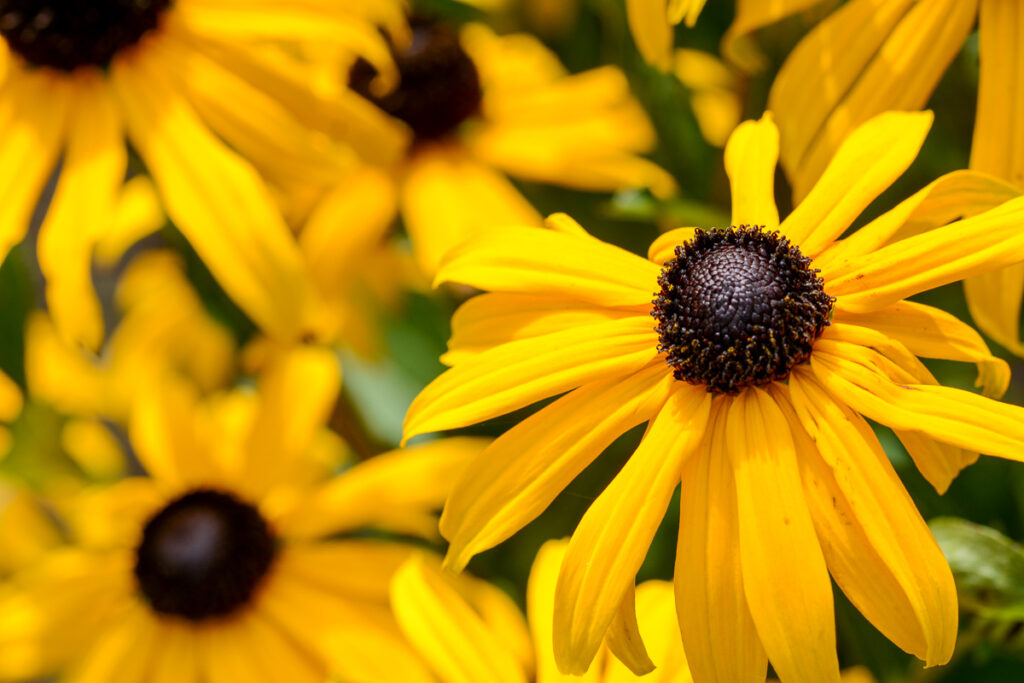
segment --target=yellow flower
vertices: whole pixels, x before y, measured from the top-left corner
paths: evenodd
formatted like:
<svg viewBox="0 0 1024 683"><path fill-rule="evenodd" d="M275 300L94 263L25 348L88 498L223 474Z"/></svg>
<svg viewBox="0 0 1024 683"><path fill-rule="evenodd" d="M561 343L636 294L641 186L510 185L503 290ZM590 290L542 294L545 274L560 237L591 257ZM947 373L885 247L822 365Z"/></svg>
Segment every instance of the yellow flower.
<svg viewBox="0 0 1024 683"><path fill-rule="evenodd" d="M169 214L226 289L258 324L274 334L294 336L311 306L309 289L297 248L248 160L305 173L311 167L327 174L340 166L343 156L321 146L311 127L329 127L328 102L318 100L301 80L280 69L270 48L253 49L257 41L291 41L314 38L351 45L388 75L389 58L376 24L387 24L400 33L403 26L397 2L356 3L325 0L250 3L237 0L152 0L145 2L44 2L40 0L16 0L4 3L0 16L0 122L5 134L0 149L0 196L5 204L0 226L0 259L25 236L31 214L58 159L62 159L57 186L39 235L38 252L50 309L63 334L94 349L104 337L100 304L91 290L90 263L91 250L111 224L128 165L127 139L152 174Z"/></svg>
<svg viewBox="0 0 1024 683"><path fill-rule="evenodd" d="M169 251L144 252L131 262L120 279L115 296L122 317L99 355L85 351L62 337L49 317L38 311L28 321L26 336L26 375L30 395L53 406L63 414L101 418L124 424L141 389L171 370L180 372L195 381L204 392L225 386L233 370L235 345L229 330L212 319L185 276L180 259Z"/></svg>
<svg viewBox="0 0 1024 683"><path fill-rule="evenodd" d="M0 372L0 461L6 456L12 447L12 435L6 424L15 420L21 412L23 404L23 399L20 388L4 373Z"/></svg>
<svg viewBox="0 0 1024 683"><path fill-rule="evenodd" d="M664 71L672 69L673 27L683 21L690 27L694 26L707 0L626 0L626 6L628 22L638 50L647 62Z"/></svg>
<svg viewBox="0 0 1024 683"><path fill-rule="evenodd" d="M155 682L324 681L329 654L338 642L358 645L369 666L386 664L415 672L421 668L396 628L387 603L389 575L415 550L410 544L370 537L327 538L368 528L432 538L436 531L435 511L449 489L452 473L487 443L479 439L441 440L416 449L386 453L333 477L328 476L344 455L343 443L323 426L338 396L339 372L332 353L307 347L282 358L261 376L257 391L239 390L200 402L192 385L172 377L144 392L136 402L131 431L132 446L149 475L86 491L66 512L73 540L15 576L0 598L0 680L34 678L58 671L77 681ZM354 680L377 680L371 673Z"/></svg>
<svg viewBox="0 0 1024 683"><path fill-rule="evenodd" d="M923 108L978 19L980 52L980 80L970 167L1003 178L1019 190L1024 188L1024 155L1018 154L1018 137L1024 128L1022 109L1015 104L1024 92L1024 70L1018 68L1024 55L1024 5L1016 0L852 0L834 11L797 45L777 75L769 96L769 108L775 113L781 133L781 162L793 186L796 200L803 198L821 174L832 155L850 131L877 114L889 110L914 110ZM966 280L967 301L975 321L991 337L1018 355L1024 355L1024 342L1020 337L1021 300L1024 293L1024 265ZM780 2L745 1L739 4L736 18L722 46L728 56L752 69L761 64L749 34L783 17L817 4L820 0L784 0Z"/></svg>
<svg viewBox="0 0 1024 683"><path fill-rule="evenodd" d="M584 672L608 632L625 628L623 604L676 486L683 481L675 586L684 647L696 680L761 681L769 659L784 683L838 681L830 575L872 624L903 649L934 665L949 660L957 632L957 603L950 569L864 418L892 427L925 477L941 491L979 452L1024 460L1024 410L967 391L939 386L917 356L976 362L985 392L1002 395L1010 372L970 327L938 309L904 300L919 292L1024 258L1024 198L949 224L987 203L992 181L967 171L944 176L843 240L851 223L915 158L933 119L928 113L885 113L854 131L806 199L781 224L772 192L779 134L770 116L737 127L725 150L735 228L708 231L682 227L656 240L647 260L597 240L564 215L551 218L552 230L497 228L453 250L436 278L488 290L455 313L447 371L421 392L406 417L405 436L457 428L561 396L498 438L463 474L445 505L440 531L451 543L446 562L458 570L476 553L500 543L534 518L617 436L649 420L645 436L627 464L587 511L573 536L559 580L554 632L556 660L566 672Z"/></svg>
<svg viewBox="0 0 1024 683"><path fill-rule="evenodd" d="M483 227L494 225L541 224L540 217L506 176L599 192L646 185L663 194L674 186L670 177L659 167L637 155L654 147L654 132L642 108L632 97L624 74L614 67L603 67L570 76L554 55L536 39L523 34L500 37L482 25L468 25L459 33L443 23L415 21L411 49L396 51L395 58L402 80L396 90L376 95L368 84L375 71L358 61L348 75L351 86L380 105L371 112L391 124L376 126L380 133L371 142L374 150L406 147L404 155L390 169L396 187L393 204L400 208L420 265L432 274L446 251Z"/></svg>

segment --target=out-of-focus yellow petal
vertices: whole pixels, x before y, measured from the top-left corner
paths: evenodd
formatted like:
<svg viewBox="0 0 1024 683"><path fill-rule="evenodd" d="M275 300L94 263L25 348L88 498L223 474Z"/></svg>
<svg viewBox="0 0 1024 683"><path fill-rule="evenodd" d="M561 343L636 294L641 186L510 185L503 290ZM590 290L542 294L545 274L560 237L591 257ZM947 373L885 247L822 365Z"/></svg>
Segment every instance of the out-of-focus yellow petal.
<svg viewBox="0 0 1024 683"><path fill-rule="evenodd" d="M638 50L647 62L666 73L671 67L671 53L673 42L673 27L668 21L667 0L627 0L626 5L628 22Z"/></svg>
<svg viewBox="0 0 1024 683"><path fill-rule="evenodd" d="M658 290L659 266L621 249L586 236L571 235L555 231L520 228L493 228L473 238L450 253L438 273L435 283L458 282L484 290L570 296L584 302L605 306L631 306L648 308L654 292Z"/></svg>
<svg viewBox="0 0 1024 683"><path fill-rule="evenodd" d="M798 461L789 423L773 398L760 389L750 388L740 395L728 410L726 439L727 451L735 472L739 533L739 545L744 589L756 629L772 664L783 680L808 683L839 682L832 590L827 568L802 490Z"/></svg>
<svg viewBox="0 0 1024 683"><path fill-rule="evenodd" d="M48 551L58 546L63 540L62 534L55 521L34 497L25 492L3 484L0 488L0 576L4 577L17 570L29 566L44 557Z"/></svg>
<svg viewBox="0 0 1024 683"><path fill-rule="evenodd" d="M316 435L326 423L333 409L341 387L341 368L333 350L313 347L297 347L279 356L259 377L258 411L244 447L244 461L237 463L237 485L257 498L296 471Z"/></svg>
<svg viewBox="0 0 1024 683"><path fill-rule="evenodd" d="M947 312L927 305L906 301L900 301L879 311L867 313L854 313L840 309L836 311L835 321L870 327L904 344L911 353L918 356L976 363L978 367L977 386L982 388L986 396L997 398L1005 394L1010 378L1010 368L1006 362L992 355L981 336L972 328Z"/></svg>
<svg viewBox="0 0 1024 683"><path fill-rule="evenodd" d="M791 376L791 393L799 420L817 444L817 451L801 455L808 490L819 489L816 516L823 547L833 549L831 538L837 539L834 556L844 571L832 571L838 583L857 608L899 646L933 666L949 661L956 639L958 612L953 576L942 553L866 421L850 409L839 404L819 386L811 371L802 369ZM860 528L830 534L845 518ZM851 567L861 561L862 557L866 566L860 571ZM821 533L823 523L829 531ZM826 504L830 496L834 505Z"/></svg>
<svg viewBox="0 0 1024 683"><path fill-rule="evenodd" d="M353 531L365 526L382 526L404 533L426 534L437 529L433 514L444 502L459 472L490 443L489 439L462 437L437 440L376 456L335 477L312 492L290 512L275 522L286 535L297 537L314 537L342 531ZM423 521L430 526L424 530L423 524L409 525L409 521Z"/></svg>
<svg viewBox="0 0 1024 683"><path fill-rule="evenodd" d="M100 265L109 268L114 267L132 245L160 229L166 223L166 217L161 206L155 187L149 177L144 175L138 175L129 179L121 188L111 223L99 238L95 247L95 258Z"/></svg>
<svg viewBox="0 0 1024 683"><path fill-rule="evenodd" d="M674 58L674 74L691 92L690 103L702 134L707 142L716 147L724 147L729 136L741 121L743 105L740 94L740 81L725 63L709 53L690 49L677 49Z"/></svg>
<svg viewBox="0 0 1024 683"><path fill-rule="evenodd" d="M648 252L648 259L660 266L675 257L675 253L676 247L680 246L692 239L697 228L689 227L681 227L662 234L651 243Z"/></svg>
<svg viewBox="0 0 1024 683"><path fill-rule="evenodd" d="M740 125L730 137L725 150L725 166L729 177L732 196L732 224L736 226L745 225L763 226L770 231L779 227L779 217L774 197L774 177L779 147L778 131L769 112L758 121L747 121Z"/></svg>
<svg viewBox="0 0 1024 683"><path fill-rule="evenodd" d="M851 130L886 110L914 110L922 108L947 67L958 53L974 22L978 0L854 0L835 11L796 46L779 72L769 96L769 108L775 113L782 136L781 160L793 187L796 200L804 198Z"/></svg>
<svg viewBox="0 0 1024 683"><path fill-rule="evenodd" d="M588 384L559 399L506 432L470 463L455 485L447 501L440 523L441 532L451 543L445 562L456 569L462 569L472 556L503 541L541 513L567 485L622 433L648 419L664 404L674 380L659 362L623 380L609 380Z"/></svg>
<svg viewBox="0 0 1024 683"><path fill-rule="evenodd" d="M933 115L929 112L887 112L868 121L851 132L839 147L825 171L807 195L782 224L782 231L799 246L805 255L815 256L826 248L850 226L859 214L900 176L913 162L931 126Z"/></svg>
<svg viewBox="0 0 1024 683"><path fill-rule="evenodd" d="M1003 178L1019 188L1024 188L1024 108L1021 101L1024 96L1024 8L1012 0L980 0L978 27L980 70L978 101L971 152L970 167Z"/></svg>
<svg viewBox="0 0 1024 683"><path fill-rule="evenodd" d="M624 377L644 367L657 356L656 334L649 316L635 316L566 330L542 336L513 341L481 353L470 361L449 369L424 389L414 400L405 418L404 440L420 434L465 426L507 413L590 382Z"/></svg>
<svg viewBox="0 0 1024 683"><path fill-rule="evenodd" d="M70 339L95 351L102 343L104 332L100 303L93 290L91 273L93 245L113 220L117 194L124 180L127 164L127 155L120 118L107 84L99 72L85 71L72 80L72 116L68 124L68 139L56 191L39 233L38 254L40 268L47 281L46 293L49 312L58 329Z"/></svg>
<svg viewBox="0 0 1024 683"><path fill-rule="evenodd" d="M452 249L471 237L493 227L540 225L541 217L506 177L496 171L459 152L439 147L420 151L410 166L401 191L402 214L418 261L427 274L435 273L444 256Z"/></svg>
<svg viewBox="0 0 1024 683"><path fill-rule="evenodd" d="M764 58L757 47L752 35L756 31L791 15L802 11L822 2L824 0L774 0L770 2L763 0L737 0L734 20L722 40L722 54L749 73L764 68Z"/></svg>
<svg viewBox="0 0 1024 683"><path fill-rule="evenodd" d="M767 658L753 622L744 589L739 552L739 526L733 470L726 448L726 419L734 399L724 396L714 407L709 429L700 447L684 466L681 481L679 534L675 563L675 601L682 641L694 680L714 683L763 683L767 667Z"/></svg>
<svg viewBox="0 0 1024 683"><path fill-rule="evenodd" d="M126 454L120 443L108 427L98 420L90 419L73 419L66 422L61 431L61 445L70 457L90 476L97 479L112 479L124 473L127 462Z"/></svg>
<svg viewBox="0 0 1024 683"><path fill-rule="evenodd" d="M448 578L420 558L414 558L397 572L392 584L392 603L396 618L403 631L439 677L447 683L525 683L526 678L520 664L502 642L496 639L480 618L448 583Z"/></svg>
<svg viewBox="0 0 1024 683"><path fill-rule="evenodd" d="M588 669L627 590L632 590L635 578L679 480L683 464L703 438L711 404L711 396L701 388L680 384L651 422L642 442L623 468L587 511L573 535L559 577L556 596L554 631L554 653L560 669L566 673L581 674Z"/></svg>
<svg viewBox="0 0 1024 683"><path fill-rule="evenodd" d="M211 135L170 80L161 60L145 60L140 58L126 65L115 63L111 77L120 100L130 136L161 191L168 212L227 291L252 318L271 334L291 340L300 336L308 319L314 315L315 293L294 238L277 211L265 186L250 166Z"/></svg>
<svg viewBox="0 0 1024 683"><path fill-rule="evenodd" d="M869 254L855 257L822 271L827 291L838 296L837 307L852 311L866 312L882 308L917 293L968 277L1024 261L1024 237L1019 228L1024 219L1024 198L1017 198L988 211L952 224L893 243ZM845 273L836 279L832 277L832 267Z"/></svg>
<svg viewBox="0 0 1024 683"><path fill-rule="evenodd" d="M834 395L868 418L897 429L922 432L936 439L967 449L1015 460L1024 459L1024 409L990 399L962 390L940 386L917 384L900 384L891 380L878 369L847 358L816 351L811 360L811 365L822 384Z"/></svg>
<svg viewBox="0 0 1024 683"><path fill-rule="evenodd" d="M152 660L163 645L160 626L152 611L144 603L139 602L133 605L104 631L92 634L95 641L80 658L76 658L62 677L71 683L102 683L116 679L128 683L147 683L150 679L149 673Z"/></svg>
<svg viewBox="0 0 1024 683"><path fill-rule="evenodd" d="M0 421L10 422L14 420L21 412L23 405L23 399L21 391L15 382L2 372L0 372Z"/></svg>
<svg viewBox="0 0 1024 683"><path fill-rule="evenodd" d="M23 238L28 228L30 218L46 182L56 164L58 155L64 140L71 99L70 85L67 78L46 71L29 73L19 69L11 72L0 93L0 127L4 132L4 140L0 148L0 206L5 207L0 214L0 259L5 259L11 247Z"/></svg>

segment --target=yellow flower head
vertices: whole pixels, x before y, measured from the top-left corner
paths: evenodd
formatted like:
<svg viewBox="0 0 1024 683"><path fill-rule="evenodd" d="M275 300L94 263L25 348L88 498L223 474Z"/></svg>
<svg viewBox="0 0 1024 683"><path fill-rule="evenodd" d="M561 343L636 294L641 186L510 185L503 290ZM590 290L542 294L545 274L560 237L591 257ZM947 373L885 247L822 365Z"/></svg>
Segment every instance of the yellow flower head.
<svg viewBox="0 0 1024 683"><path fill-rule="evenodd" d="M763 681L769 659L784 683L838 681L831 577L868 619L900 647L933 665L950 659L958 625L953 575L865 418L892 427L925 477L941 491L979 452L1024 460L1024 409L938 383L917 356L976 362L984 391L1000 396L1009 380L1007 364L992 356L978 334L949 314L905 298L931 288L1019 261L1024 255L1024 198L987 210L1002 186L973 172L950 173L843 239L856 217L912 163L932 122L930 113L888 113L866 123L847 139L805 201L780 223L773 192L779 135L770 115L740 125L727 144L725 159L732 190L732 227L724 230L677 229L655 241L647 260L595 239L565 215L550 218L552 230L496 228L454 250L436 277L488 291L465 304L454 316L447 371L421 392L406 417L405 436L460 427L517 410L549 397L561 396L498 438L461 476L445 506L440 531L451 541L447 564L461 569L473 555L506 539L539 514L615 437L648 421L640 447L582 518L558 578L553 651L563 672L585 672L607 634L626 627L634 579L675 489L682 482L675 588L683 643L696 680ZM642 644L634 639L633 661L642 661Z"/></svg>
<svg viewBox="0 0 1024 683"><path fill-rule="evenodd" d="M363 101L372 111L362 113L381 122L372 138L364 141L378 157L381 149L405 150L389 167L396 186L391 212L400 209L420 265L432 275L445 252L475 232L494 225L541 225L541 218L505 174L526 180L594 191L611 191L631 187L649 187L660 193L670 192L674 184L669 174L639 155L654 148L654 131L643 109L630 93L624 73L610 65L570 76L553 53L534 38L523 34L499 36L483 25L471 24L459 31L445 23L415 19L412 23L413 40L407 49L396 48L394 56L401 77L398 87L382 94L373 88L374 68L358 60L347 75L351 87L370 101Z"/></svg>
<svg viewBox="0 0 1024 683"><path fill-rule="evenodd" d="M50 310L64 335L95 350L103 339L102 314L89 277L92 249L111 226L128 167L127 139L152 175L169 214L222 284L254 320L271 333L293 337L309 311L311 293L293 240L248 160L306 177L312 170L336 172L344 163L344 151L324 146L312 130L333 126L329 103L315 96L299 75L288 75L270 47L255 48L253 44L315 39L348 45L393 78L393 70L379 24L400 36L405 29L398 2L359 3L335 0L249 3L237 0L155 0L148 2L11 0L0 7L0 126L5 131L0 150L0 191L5 207L0 222L0 259L25 236L31 214L60 158L59 179L39 235L38 252Z"/></svg>
<svg viewBox="0 0 1024 683"><path fill-rule="evenodd" d="M242 389L200 401L192 385L170 375L137 398L131 428L131 443L147 475L88 490L65 508L71 540L21 571L0 592L0 680L34 679L60 670L75 680L146 682L324 681L330 656L339 643L357 644L367 667L387 665L398 671L423 669L399 634L388 605L389 577L414 550L411 544L350 534L369 529L432 538L436 532L435 510L449 490L452 473L487 443L478 439L440 440L416 449L386 453L330 477L345 455L341 440L323 427L337 399L339 371L332 353L300 348L266 369L255 391ZM378 680L373 671L363 671L353 680Z"/></svg>

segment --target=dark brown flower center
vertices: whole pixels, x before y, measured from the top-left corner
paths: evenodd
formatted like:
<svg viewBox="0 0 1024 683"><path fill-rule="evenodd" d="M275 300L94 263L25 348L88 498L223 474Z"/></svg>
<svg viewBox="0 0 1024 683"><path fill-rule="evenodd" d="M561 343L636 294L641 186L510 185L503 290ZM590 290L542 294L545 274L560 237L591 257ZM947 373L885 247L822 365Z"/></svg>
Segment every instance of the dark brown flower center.
<svg viewBox="0 0 1024 683"><path fill-rule="evenodd" d="M12 50L34 65L69 71L81 66L91 65L105 67L118 52L138 42L144 34L156 27L160 16L170 5L172 0L0 0L0 32Z"/></svg>
<svg viewBox="0 0 1024 683"><path fill-rule="evenodd" d="M188 493L170 503L149 520L144 529L142 541L138 547L134 573L144 596L155 611L196 621L230 614L247 603L270 567L275 554L275 540L267 524L256 508L240 501L230 494L201 488Z"/></svg>
<svg viewBox="0 0 1024 683"><path fill-rule="evenodd" d="M358 60L351 70L349 79L351 88L371 100L386 112L408 124L419 140L429 140L443 137L453 131L465 120L479 111L482 95L477 69L460 44L457 32L447 24L415 18L410 22L412 29L412 41L408 48L401 52L393 51L393 57L400 73L400 83L395 89L382 96L374 96L369 86L377 72L367 61Z"/></svg>
<svg viewBox="0 0 1024 683"><path fill-rule="evenodd" d="M690 241L676 248L676 256L665 264L659 280L662 289L655 298L652 314L658 321L659 347L678 380L706 386L711 393L735 394L743 388L785 379L793 367L809 359L813 344L827 326L834 298L824 293L824 282L797 248L776 232L767 232L755 225L708 231L698 229Z"/></svg>

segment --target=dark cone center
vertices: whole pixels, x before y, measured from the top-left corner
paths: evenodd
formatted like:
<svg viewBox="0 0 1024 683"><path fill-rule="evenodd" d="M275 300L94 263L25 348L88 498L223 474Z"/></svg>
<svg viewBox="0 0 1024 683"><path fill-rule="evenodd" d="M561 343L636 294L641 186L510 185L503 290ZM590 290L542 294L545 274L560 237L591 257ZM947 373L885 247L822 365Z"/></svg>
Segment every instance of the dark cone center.
<svg viewBox="0 0 1024 683"><path fill-rule="evenodd" d="M411 22L412 38L410 46L402 52L393 51L393 57L400 73L400 83L394 90L382 96L375 96L371 91L370 85L377 72L367 61L358 60L350 72L350 85L352 89L375 103L386 112L408 124L420 141L442 138L452 132L464 121L479 111L482 95L477 68L460 45L458 33L447 24L414 18Z"/></svg>
<svg viewBox="0 0 1024 683"><path fill-rule="evenodd" d="M143 594L155 611L197 621L212 617L225 616L247 603L270 567L275 553L275 541L268 526L256 508L240 501L229 494L211 490L196 490L176 499L156 514L145 526L142 541L138 547L135 574Z"/></svg>
<svg viewBox="0 0 1024 683"><path fill-rule="evenodd" d="M787 378L792 368L810 358L812 346L828 324L834 298L824 293L824 282L809 265L811 260L776 232L767 232L756 226L743 226L714 231L697 230L692 239L676 249L676 257L666 263L658 282L662 286L654 301L653 316L658 320L659 347L678 380L706 386L713 393L735 394L744 387L762 385Z"/></svg>
<svg viewBox="0 0 1024 683"><path fill-rule="evenodd" d="M143 35L157 26L161 14L171 4L171 0L0 0L0 31L13 51L19 54L33 65L69 71L81 66L91 65L105 67L118 52L137 43Z"/></svg>

